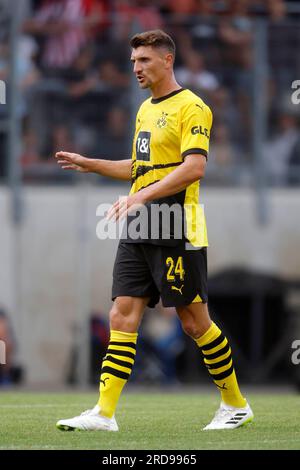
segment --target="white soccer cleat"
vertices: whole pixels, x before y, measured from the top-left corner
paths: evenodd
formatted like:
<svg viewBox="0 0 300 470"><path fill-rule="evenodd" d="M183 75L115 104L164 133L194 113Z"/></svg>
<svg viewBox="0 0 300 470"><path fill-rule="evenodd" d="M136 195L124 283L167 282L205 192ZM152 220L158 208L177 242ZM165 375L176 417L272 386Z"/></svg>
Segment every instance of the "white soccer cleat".
<svg viewBox="0 0 300 470"><path fill-rule="evenodd" d="M69 419L60 420L56 423L56 427L60 430L65 431L72 431L76 430L85 431L118 431L118 426L114 416L112 418L108 418L100 415L100 409L97 404L92 410L88 410L73 418Z"/></svg>
<svg viewBox="0 0 300 470"><path fill-rule="evenodd" d="M241 426L245 425L253 420L254 416L248 402L244 408L238 408L227 405L222 401L221 404L214 417L210 424L203 428L203 430L233 429Z"/></svg>

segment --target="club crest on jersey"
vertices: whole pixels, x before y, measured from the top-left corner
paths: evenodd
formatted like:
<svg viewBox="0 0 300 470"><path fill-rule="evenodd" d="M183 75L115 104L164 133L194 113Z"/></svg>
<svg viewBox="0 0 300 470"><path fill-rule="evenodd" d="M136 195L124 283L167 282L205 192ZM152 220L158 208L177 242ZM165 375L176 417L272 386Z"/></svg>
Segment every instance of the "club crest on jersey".
<svg viewBox="0 0 300 470"><path fill-rule="evenodd" d="M168 113L162 112L162 116L157 120L156 125L157 128L165 128L167 125L167 119Z"/></svg>

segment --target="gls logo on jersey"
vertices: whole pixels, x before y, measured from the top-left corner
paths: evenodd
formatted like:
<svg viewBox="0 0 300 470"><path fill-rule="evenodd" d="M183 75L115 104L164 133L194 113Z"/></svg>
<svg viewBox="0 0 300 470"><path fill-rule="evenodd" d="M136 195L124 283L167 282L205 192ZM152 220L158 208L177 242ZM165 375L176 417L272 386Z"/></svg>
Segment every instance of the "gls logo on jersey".
<svg viewBox="0 0 300 470"><path fill-rule="evenodd" d="M210 136L209 135L208 129L204 128L200 125L198 126L196 126L192 127L191 132L193 135L200 134L205 136L209 139Z"/></svg>
<svg viewBox="0 0 300 470"><path fill-rule="evenodd" d="M140 131L137 138L136 143L136 159L139 160L146 161L150 161L150 143L151 133L147 131Z"/></svg>

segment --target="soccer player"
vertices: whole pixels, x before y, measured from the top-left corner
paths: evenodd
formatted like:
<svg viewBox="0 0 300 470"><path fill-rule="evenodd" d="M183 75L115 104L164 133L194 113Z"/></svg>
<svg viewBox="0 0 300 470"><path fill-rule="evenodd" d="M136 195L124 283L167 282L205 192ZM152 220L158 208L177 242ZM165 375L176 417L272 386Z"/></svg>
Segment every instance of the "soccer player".
<svg viewBox="0 0 300 470"><path fill-rule="evenodd" d="M114 203L107 216L116 220L125 216L130 221L134 207L142 207L147 209L148 232L137 238L128 233L120 241L114 267L113 276L112 298L114 303L110 313L110 340L106 355L103 360L100 381L100 397L96 406L76 417L58 421L57 427L62 430L99 430L118 431L118 426L115 417L115 412L121 392L129 377L134 363L139 326L146 306L153 307L161 297L164 307L175 307L185 333L191 337L202 351L207 369L221 394L221 404L214 417L204 430L233 429L253 420L252 410L240 391L233 364L231 350L228 341L216 324L211 320L207 306L207 271L206 248L208 244L204 214L198 203L200 180L204 175L208 153L212 114L208 106L190 90L181 88L174 76L175 45L171 37L161 30L154 30L135 35L130 42L132 48L131 61L140 89L150 88L151 97L143 102L137 114L132 159L119 161L97 160L62 151L56 154L57 162L63 169L97 173L104 176L133 181L130 194ZM184 209L178 221L178 212L166 222L163 216L161 224L152 224L152 209L156 205L166 208L176 206ZM180 238L176 234L184 221L184 232Z"/></svg>

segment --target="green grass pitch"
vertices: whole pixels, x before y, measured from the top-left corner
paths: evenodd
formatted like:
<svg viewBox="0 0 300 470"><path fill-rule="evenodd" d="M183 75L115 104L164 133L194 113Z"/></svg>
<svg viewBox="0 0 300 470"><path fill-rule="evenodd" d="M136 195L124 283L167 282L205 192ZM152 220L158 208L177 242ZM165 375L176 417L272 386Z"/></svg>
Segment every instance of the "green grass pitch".
<svg viewBox="0 0 300 470"><path fill-rule="evenodd" d="M299 405L300 397L292 394L253 394L246 395L255 413L255 421L247 426L234 430L202 432L202 427L210 421L219 404L219 396L215 394L181 392L176 393L142 392L126 392L121 398L116 416L120 429L118 433L95 432L62 432L56 429L55 424L58 419L71 417L93 406L97 393L40 393L0 392L0 449L61 449L152 450L250 449L300 449Z"/></svg>

